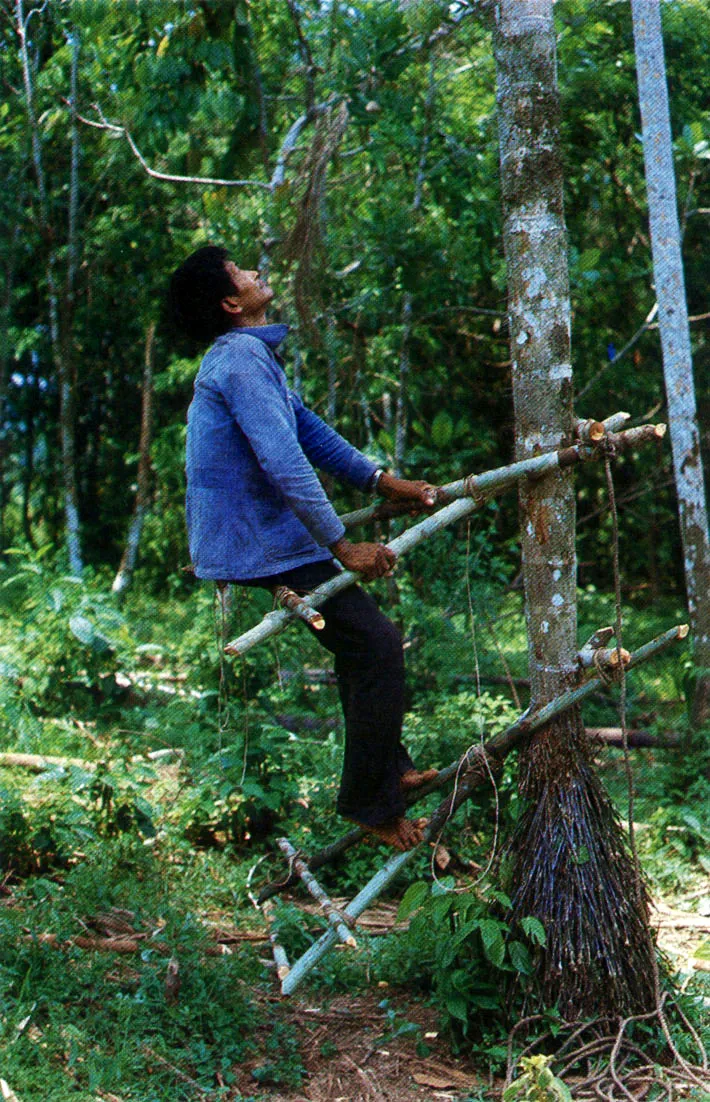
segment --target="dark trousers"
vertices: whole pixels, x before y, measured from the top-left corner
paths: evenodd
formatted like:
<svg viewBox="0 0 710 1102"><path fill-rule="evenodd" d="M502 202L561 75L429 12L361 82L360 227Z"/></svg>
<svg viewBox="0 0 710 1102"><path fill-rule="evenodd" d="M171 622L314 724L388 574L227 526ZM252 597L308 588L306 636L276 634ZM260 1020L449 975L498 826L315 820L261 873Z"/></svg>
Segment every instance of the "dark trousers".
<svg viewBox="0 0 710 1102"><path fill-rule="evenodd" d="M405 806L399 779L413 764L401 741L405 683L404 661L401 637L397 628L379 609L373 598L358 586L352 586L327 600L321 607L326 627L312 633L335 657L335 671L345 722L345 754L337 811L366 825L377 825L403 813ZM303 565L276 576L238 583L268 587L281 583L302 594L340 572L331 561Z"/></svg>

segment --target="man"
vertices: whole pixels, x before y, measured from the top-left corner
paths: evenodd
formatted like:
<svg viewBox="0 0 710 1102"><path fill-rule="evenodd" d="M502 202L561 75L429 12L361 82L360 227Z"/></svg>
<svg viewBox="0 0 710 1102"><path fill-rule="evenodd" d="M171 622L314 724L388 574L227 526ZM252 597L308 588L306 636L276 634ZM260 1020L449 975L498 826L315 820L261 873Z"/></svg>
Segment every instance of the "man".
<svg viewBox="0 0 710 1102"><path fill-rule="evenodd" d="M256 271L241 270L221 247L206 246L193 253L171 277L170 303L174 321L187 336L209 348L198 371L188 416L186 513L191 557L197 577L247 585L285 585L303 594L341 571L337 563L371 580L393 569L396 555L381 543L351 543L314 471L314 466L364 490L375 490L390 500L411 503L413 510L429 509L435 504L435 488L425 482L400 480L381 470L305 406L288 387L277 350L287 331L286 325L267 324L266 311L274 292ZM335 669L346 726L345 756L337 811L399 850L409 849L421 840L421 827L404 816L405 792L430 780L436 771L417 772L400 740L404 702L404 664L400 634L365 591L354 585L322 605L325 627L316 637L335 657Z"/></svg>

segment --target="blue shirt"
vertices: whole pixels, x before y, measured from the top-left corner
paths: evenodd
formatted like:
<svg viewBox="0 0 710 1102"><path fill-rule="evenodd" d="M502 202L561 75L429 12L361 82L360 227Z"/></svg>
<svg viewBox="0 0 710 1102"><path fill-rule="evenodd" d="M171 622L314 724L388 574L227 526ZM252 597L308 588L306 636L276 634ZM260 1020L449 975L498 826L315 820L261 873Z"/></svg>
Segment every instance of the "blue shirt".
<svg viewBox="0 0 710 1102"><path fill-rule="evenodd" d="M187 485L186 516L191 561L199 578L223 580L247 579L272 575L297 566L333 557L327 548L345 532L314 471L314 466L365 490L377 467L304 405L288 385L275 351L288 331L284 324L250 328L235 328L217 339L205 355L195 380L193 399L188 411L186 466Z"/></svg>

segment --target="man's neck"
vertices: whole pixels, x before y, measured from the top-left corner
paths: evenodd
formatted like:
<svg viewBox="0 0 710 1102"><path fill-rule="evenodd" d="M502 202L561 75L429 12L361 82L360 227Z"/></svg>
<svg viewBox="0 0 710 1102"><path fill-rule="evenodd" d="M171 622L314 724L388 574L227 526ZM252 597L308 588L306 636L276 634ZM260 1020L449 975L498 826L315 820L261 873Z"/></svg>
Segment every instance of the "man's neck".
<svg viewBox="0 0 710 1102"><path fill-rule="evenodd" d="M268 324L266 317L265 311L262 311L257 314L251 315L246 315L242 314L239 319L235 324L234 328L252 328L264 326Z"/></svg>

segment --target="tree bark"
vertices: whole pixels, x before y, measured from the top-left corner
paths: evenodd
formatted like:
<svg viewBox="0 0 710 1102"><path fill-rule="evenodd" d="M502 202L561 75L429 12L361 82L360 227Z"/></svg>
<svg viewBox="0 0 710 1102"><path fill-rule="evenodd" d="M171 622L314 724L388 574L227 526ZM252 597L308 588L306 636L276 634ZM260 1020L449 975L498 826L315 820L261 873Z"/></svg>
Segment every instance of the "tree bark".
<svg viewBox="0 0 710 1102"><path fill-rule="evenodd" d="M26 405L24 443L24 463L22 479L22 524L24 537L29 547L36 548L32 530L30 507L31 490L34 472L35 417L32 400L30 399Z"/></svg>
<svg viewBox="0 0 710 1102"><path fill-rule="evenodd" d="M692 716L697 727L710 719L710 541L707 506L694 385L689 323L683 270L661 18L660 0L632 0L632 10L654 276L659 309L658 313L675 480L678 501L686 587L694 647L694 662L697 673Z"/></svg>
<svg viewBox="0 0 710 1102"><path fill-rule="evenodd" d="M557 1005L563 1018L641 1013L654 1005L653 948L648 929L648 901L634 871L615 812L595 772L579 709L574 707L532 738L521 753L519 781L522 811L503 861L509 871L513 923L531 914L544 924L548 941L536 964L537 995L545 1005ZM561 160L558 145L559 100L557 91L553 0L500 0L494 32L504 228L503 237L508 273L509 311L517 460L569 445L574 429L570 335L570 308ZM537 710L574 684L577 647L576 596L575 501L571 471L556 470L536 481L519 483L520 522L532 705Z"/></svg>
<svg viewBox="0 0 710 1102"><path fill-rule="evenodd" d="M112 593L121 594L129 587L135 567L143 526L148 509L151 462L150 456L152 415L154 344L156 324L153 320L148 326L146 332L142 392L141 421L136 497L133 516L130 525L126 545L117 574L112 585Z"/></svg>

